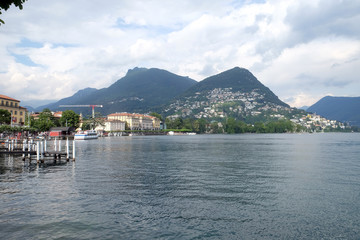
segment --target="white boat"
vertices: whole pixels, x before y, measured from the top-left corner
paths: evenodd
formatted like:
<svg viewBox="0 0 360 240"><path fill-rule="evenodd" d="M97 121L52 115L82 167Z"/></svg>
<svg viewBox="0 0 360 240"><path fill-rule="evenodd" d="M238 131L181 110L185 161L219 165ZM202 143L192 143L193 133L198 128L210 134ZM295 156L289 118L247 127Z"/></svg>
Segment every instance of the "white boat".
<svg viewBox="0 0 360 240"><path fill-rule="evenodd" d="M84 140L97 139L98 137L98 135L96 131L94 130L87 130L85 131L81 131L75 134L74 139L77 140Z"/></svg>

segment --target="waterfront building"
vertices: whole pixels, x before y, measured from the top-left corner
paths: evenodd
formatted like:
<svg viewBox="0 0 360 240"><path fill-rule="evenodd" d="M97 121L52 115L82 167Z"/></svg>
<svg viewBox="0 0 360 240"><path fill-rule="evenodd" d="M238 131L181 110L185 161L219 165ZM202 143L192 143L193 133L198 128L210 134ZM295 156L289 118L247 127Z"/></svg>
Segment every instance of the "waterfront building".
<svg viewBox="0 0 360 240"><path fill-rule="evenodd" d="M26 116L27 109L23 107L20 106L20 101L16 99L3 95L0 94L0 109L6 110L10 112L12 117L11 122L12 120L12 124L17 125L24 125Z"/></svg>
<svg viewBox="0 0 360 240"><path fill-rule="evenodd" d="M105 126L104 130L107 132L118 131L124 131L125 129L125 123L124 121L116 120L106 120L105 122Z"/></svg>
<svg viewBox="0 0 360 240"><path fill-rule="evenodd" d="M139 118L134 115L136 114L124 113L112 113L114 114L109 114L107 117L108 120L117 120L122 121L127 123L129 129L132 130L140 130L140 125Z"/></svg>
<svg viewBox="0 0 360 240"><path fill-rule="evenodd" d="M150 119L152 119L153 129L155 130L159 130L160 128L160 119L157 118L152 116L149 116Z"/></svg>
<svg viewBox="0 0 360 240"><path fill-rule="evenodd" d="M116 120L126 122L130 130L159 130L160 128L160 120L154 117L147 115L138 114L132 113L112 113L107 116L108 121L109 120Z"/></svg>

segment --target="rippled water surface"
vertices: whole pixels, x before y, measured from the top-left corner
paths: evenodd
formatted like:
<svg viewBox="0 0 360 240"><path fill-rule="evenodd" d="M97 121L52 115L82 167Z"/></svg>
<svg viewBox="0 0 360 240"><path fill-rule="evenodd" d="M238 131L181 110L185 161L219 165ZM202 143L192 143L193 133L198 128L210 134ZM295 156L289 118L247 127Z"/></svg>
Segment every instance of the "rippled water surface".
<svg viewBox="0 0 360 240"><path fill-rule="evenodd" d="M56 164L50 161L42 165L29 164L16 157L0 156L0 239L7 239L360 239L360 134L245 134L238 135L157 136L141 137L119 137L77 142L77 158L75 162Z"/></svg>

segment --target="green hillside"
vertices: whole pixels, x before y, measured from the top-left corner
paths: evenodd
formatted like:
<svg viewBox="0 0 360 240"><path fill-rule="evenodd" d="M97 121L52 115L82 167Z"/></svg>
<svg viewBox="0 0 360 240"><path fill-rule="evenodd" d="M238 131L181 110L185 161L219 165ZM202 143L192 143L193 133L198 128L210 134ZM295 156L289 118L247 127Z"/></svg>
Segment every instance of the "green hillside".
<svg viewBox="0 0 360 240"><path fill-rule="evenodd" d="M188 97L193 95L197 93L204 93L210 90L217 88L231 88L231 92L250 92L257 89L257 92L265 96L264 100L277 104L282 106L289 107L286 103L282 102L270 89L265 86L248 70L243 68L236 67L221 73L207 78L195 85L190 88L182 95L178 98L184 97Z"/></svg>
<svg viewBox="0 0 360 240"><path fill-rule="evenodd" d="M153 107L160 105L178 95L182 93L197 82L187 77L182 77L164 70L153 68L149 69L143 68L135 68L128 71L126 75L107 88L99 89L101 90L85 89L80 91L71 97L63 99L55 103L43 106L39 110L47 107L53 110L64 110L63 108L59 108L58 105L75 104L100 104L104 106L103 108L99 108L95 111L100 111L103 115L115 112L136 112L143 113L148 111ZM72 108L77 112L81 112L84 114L90 114L90 109Z"/></svg>

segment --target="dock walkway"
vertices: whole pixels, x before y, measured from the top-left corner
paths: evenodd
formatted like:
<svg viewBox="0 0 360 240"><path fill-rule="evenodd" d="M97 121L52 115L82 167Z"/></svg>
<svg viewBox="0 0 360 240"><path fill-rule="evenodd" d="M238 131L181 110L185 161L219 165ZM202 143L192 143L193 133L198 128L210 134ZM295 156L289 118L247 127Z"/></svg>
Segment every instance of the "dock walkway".
<svg viewBox="0 0 360 240"><path fill-rule="evenodd" d="M32 139L25 139L21 140L13 139L4 139L0 141L0 154L18 155L22 155L22 159L25 161L27 158L30 162L35 155L38 163L40 162L44 163L45 159L53 159L55 160L65 158L68 162L71 158L75 162L75 141L67 139L64 141L55 139L52 141L48 141L45 139L40 139L36 140Z"/></svg>

